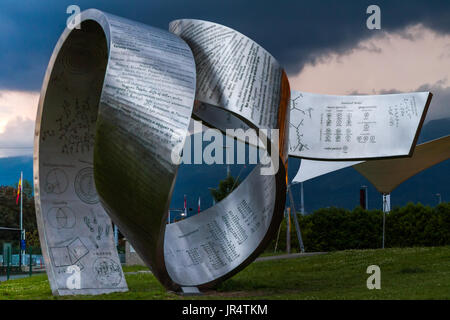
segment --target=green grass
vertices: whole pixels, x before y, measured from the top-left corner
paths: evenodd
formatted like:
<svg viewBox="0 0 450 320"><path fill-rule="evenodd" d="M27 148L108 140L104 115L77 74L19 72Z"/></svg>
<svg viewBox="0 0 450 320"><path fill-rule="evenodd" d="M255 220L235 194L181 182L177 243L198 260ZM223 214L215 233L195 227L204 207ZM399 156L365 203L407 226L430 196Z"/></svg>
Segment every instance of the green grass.
<svg viewBox="0 0 450 320"><path fill-rule="evenodd" d="M0 299L231 299L235 298L244 299L450 299L450 246L444 247L412 248L377 250L352 250L336 252L322 255L283 260L256 262L219 286L216 291L211 291L200 297L183 297L167 292L150 273L126 274L127 281L130 291L126 293L117 293L105 295L91 296L53 297L45 274L23 279L6 281L0 284ZM367 267L374 264L381 268L381 290L367 290L366 281L369 276L366 272ZM124 272L135 272L147 269L143 267L124 267Z"/></svg>

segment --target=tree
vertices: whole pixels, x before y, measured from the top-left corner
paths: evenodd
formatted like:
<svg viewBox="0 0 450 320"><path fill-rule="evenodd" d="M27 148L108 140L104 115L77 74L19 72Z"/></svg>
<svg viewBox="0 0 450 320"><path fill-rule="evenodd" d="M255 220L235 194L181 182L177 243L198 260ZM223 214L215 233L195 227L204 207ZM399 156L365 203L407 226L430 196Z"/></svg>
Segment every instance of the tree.
<svg viewBox="0 0 450 320"><path fill-rule="evenodd" d="M220 181L217 189L210 189L211 194L216 202L218 202L222 200L235 189L240 183L239 179L235 179L232 175L228 175L225 179Z"/></svg>
<svg viewBox="0 0 450 320"><path fill-rule="evenodd" d="M0 186L0 227L19 228L20 216L20 203L16 205L17 189L17 186ZM34 200L32 193L31 184L24 179L23 198L23 226L27 233L29 232L33 233L37 228ZM19 236L19 231L2 231L0 234L0 247L3 241L14 242L18 244Z"/></svg>
<svg viewBox="0 0 450 320"><path fill-rule="evenodd" d="M29 232L27 230L26 235L26 241L27 247L33 247L33 249L40 248L40 243L38 231L36 229Z"/></svg>
<svg viewBox="0 0 450 320"><path fill-rule="evenodd" d="M31 184L28 180L24 179L23 182L23 192L25 196L29 199L32 198L33 194L33 188Z"/></svg>

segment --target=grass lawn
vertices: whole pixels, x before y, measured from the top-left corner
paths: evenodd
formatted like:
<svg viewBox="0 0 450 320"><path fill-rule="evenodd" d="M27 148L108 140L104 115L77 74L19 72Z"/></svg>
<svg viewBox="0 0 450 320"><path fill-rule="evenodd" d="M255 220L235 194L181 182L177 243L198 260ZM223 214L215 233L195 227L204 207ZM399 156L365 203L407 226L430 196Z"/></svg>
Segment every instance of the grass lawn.
<svg viewBox="0 0 450 320"><path fill-rule="evenodd" d="M336 252L323 255L272 261L256 262L219 286L216 291L212 291L198 297L183 297L167 292L151 274L139 273L126 275L130 292L95 296L53 297L45 274L22 279L6 281L0 284L0 299L231 299L235 298L244 299L450 299L450 247L411 248L376 250L352 250ZM378 265L381 269L381 290L367 290L366 281L369 276L366 272L368 265ZM137 267L124 267L124 272L134 272L145 269Z"/></svg>

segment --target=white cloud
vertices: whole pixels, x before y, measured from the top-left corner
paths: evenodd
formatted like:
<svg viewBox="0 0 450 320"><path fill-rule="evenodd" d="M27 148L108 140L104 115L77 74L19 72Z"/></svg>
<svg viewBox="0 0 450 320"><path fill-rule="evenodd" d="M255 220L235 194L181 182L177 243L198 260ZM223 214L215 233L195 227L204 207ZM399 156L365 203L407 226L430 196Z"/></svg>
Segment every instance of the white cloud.
<svg viewBox="0 0 450 320"><path fill-rule="evenodd" d="M33 146L34 126L39 98L39 93L33 92L18 91L0 90L0 157L27 155L32 155L32 149L28 148Z"/></svg>
<svg viewBox="0 0 450 320"><path fill-rule="evenodd" d="M14 156L25 155L31 155L33 151L32 147L33 145L33 141L34 129L35 121L30 119L26 119L22 117L17 117L9 121L5 127L4 132L0 133L0 157Z"/></svg>

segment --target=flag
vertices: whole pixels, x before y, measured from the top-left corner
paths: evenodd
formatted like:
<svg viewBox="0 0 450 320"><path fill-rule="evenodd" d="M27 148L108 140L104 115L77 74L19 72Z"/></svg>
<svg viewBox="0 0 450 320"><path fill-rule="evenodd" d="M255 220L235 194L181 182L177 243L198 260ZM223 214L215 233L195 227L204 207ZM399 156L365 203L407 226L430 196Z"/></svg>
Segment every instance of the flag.
<svg viewBox="0 0 450 320"><path fill-rule="evenodd" d="M199 196L198 201L198 213L200 213L201 209L201 201Z"/></svg>
<svg viewBox="0 0 450 320"><path fill-rule="evenodd" d="M19 180L17 194L16 201L16 205L18 205L19 198L22 187L22 179L20 178Z"/></svg>

